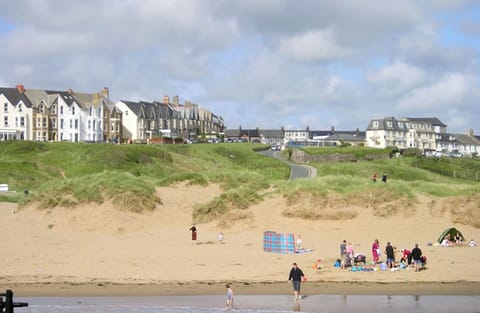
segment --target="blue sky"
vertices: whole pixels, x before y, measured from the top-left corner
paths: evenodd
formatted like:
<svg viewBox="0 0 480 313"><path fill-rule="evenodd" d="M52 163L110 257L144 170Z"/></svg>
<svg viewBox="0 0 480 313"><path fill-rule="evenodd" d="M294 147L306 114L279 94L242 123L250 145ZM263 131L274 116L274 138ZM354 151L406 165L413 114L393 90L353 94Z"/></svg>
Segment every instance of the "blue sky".
<svg viewBox="0 0 480 313"><path fill-rule="evenodd" d="M471 128L480 134L480 3L476 1L456 0L391 1L355 0L321 1L299 0L235 0L227 1L205 0L190 1L170 0L159 1L101 0L68 1L56 0L0 0L0 84L5 87L23 83L26 88L67 89L91 93L109 86L112 100L159 100L166 94L180 97L181 102L189 100L222 116L228 128L273 128L302 129L308 126L312 129L365 129L370 119L387 116L408 117L437 117L447 124L449 131L462 133Z"/></svg>

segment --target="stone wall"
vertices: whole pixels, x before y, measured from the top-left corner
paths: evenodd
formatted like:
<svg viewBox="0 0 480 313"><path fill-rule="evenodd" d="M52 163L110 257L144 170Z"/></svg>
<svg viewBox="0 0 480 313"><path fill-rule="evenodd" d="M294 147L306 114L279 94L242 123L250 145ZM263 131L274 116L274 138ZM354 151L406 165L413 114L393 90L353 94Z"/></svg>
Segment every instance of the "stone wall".
<svg viewBox="0 0 480 313"><path fill-rule="evenodd" d="M372 160L389 158L389 153L379 154L367 154L363 157L359 159L353 154L349 153L324 154L318 155L311 155L306 153L300 149L292 149L291 153L289 156L290 161L302 164L312 162L355 162L361 160Z"/></svg>

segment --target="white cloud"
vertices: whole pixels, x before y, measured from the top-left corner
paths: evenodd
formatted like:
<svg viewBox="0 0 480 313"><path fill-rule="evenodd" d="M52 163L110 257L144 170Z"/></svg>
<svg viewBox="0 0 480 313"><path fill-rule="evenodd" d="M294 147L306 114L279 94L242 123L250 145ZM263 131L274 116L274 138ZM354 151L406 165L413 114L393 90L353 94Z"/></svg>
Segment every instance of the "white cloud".
<svg viewBox="0 0 480 313"><path fill-rule="evenodd" d="M415 89L409 94L399 101L399 107L404 110L411 111L428 111L432 112L439 111L451 110L455 108L461 107L468 103L469 99L478 95L477 87L478 85L478 78L456 73L448 74L431 84L427 86Z"/></svg>
<svg viewBox="0 0 480 313"><path fill-rule="evenodd" d="M107 85L113 99L158 99L167 94L194 101L224 116L227 125L272 128L287 125L294 127L329 127L334 124L337 129L364 128L371 117L381 114L406 116L421 113L446 120L453 114L474 128L480 112L477 88L480 75L480 51L467 47L443 42L440 16L471 11L479 7L475 2L426 0L384 1L358 0L319 1L301 0L233 0L229 1L203 0L194 1L178 0L155 1L109 0L66 1L62 0L17 0L3 1L0 13L0 29L5 22L8 27L0 30L0 74L11 86L21 82L30 88L73 89L81 91L96 91ZM475 34L478 24L455 25L469 34ZM451 124L463 129L458 121Z"/></svg>
<svg viewBox="0 0 480 313"><path fill-rule="evenodd" d="M378 88L380 93L391 95L398 95L408 91L413 88L420 86L427 80L427 74L423 69L398 60L378 70L367 75L367 80L375 86L375 88Z"/></svg>
<svg viewBox="0 0 480 313"><path fill-rule="evenodd" d="M327 30L323 30L309 31L293 37L281 40L279 44L279 51L296 60L301 61L320 61L320 62L333 60L343 58L351 52L337 44L332 29Z"/></svg>

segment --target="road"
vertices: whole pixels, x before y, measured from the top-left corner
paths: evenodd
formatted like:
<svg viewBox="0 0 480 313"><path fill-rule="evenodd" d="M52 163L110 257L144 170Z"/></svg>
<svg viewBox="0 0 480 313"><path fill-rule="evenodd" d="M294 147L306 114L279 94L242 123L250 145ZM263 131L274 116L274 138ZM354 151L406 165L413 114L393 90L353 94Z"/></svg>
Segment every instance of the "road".
<svg viewBox="0 0 480 313"><path fill-rule="evenodd" d="M293 163L283 158L280 151L273 152L269 150L259 152L259 153L269 157L273 157L286 164L290 167L290 175L289 180L304 179L309 179L317 177L317 171L314 167L307 165L302 165Z"/></svg>

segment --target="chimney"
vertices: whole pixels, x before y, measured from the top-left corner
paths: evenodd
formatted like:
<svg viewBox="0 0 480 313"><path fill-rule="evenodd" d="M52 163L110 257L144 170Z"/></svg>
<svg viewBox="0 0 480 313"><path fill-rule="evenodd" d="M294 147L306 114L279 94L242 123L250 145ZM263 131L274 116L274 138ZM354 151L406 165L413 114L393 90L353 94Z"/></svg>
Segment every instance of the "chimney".
<svg viewBox="0 0 480 313"><path fill-rule="evenodd" d="M24 93L25 91L24 85L22 84L18 84L20 85L16 85L17 90L21 93Z"/></svg>
<svg viewBox="0 0 480 313"><path fill-rule="evenodd" d="M471 138L472 137L474 136L474 132L473 128L470 128L468 132L468 134Z"/></svg>
<svg viewBox="0 0 480 313"><path fill-rule="evenodd" d="M177 95L173 97L173 104L178 106L179 104L179 96Z"/></svg>
<svg viewBox="0 0 480 313"><path fill-rule="evenodd" d="M74 93L72 89L70 87L68 90L68 94L71 95L75 94Z"/></svg>
<svg viewBox="0 0 480 313"><path fill-rule="evenodd" d="M108 99L109 99L109 89L108 87L104 87L101 91L101 93L100 91L101 95Z"/></svg>
<svg viewBox="0 0 480 313"><path fill-rule="evenodd" d="M166 105L170 103L170 101L168 95L165 95L163 98L162 103Z"/></svg>

